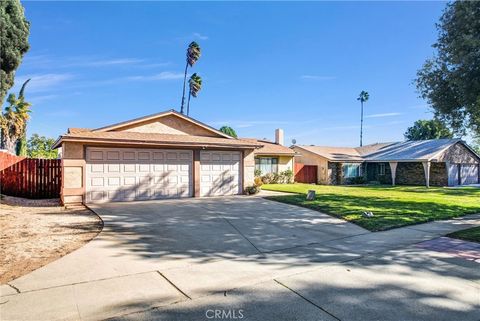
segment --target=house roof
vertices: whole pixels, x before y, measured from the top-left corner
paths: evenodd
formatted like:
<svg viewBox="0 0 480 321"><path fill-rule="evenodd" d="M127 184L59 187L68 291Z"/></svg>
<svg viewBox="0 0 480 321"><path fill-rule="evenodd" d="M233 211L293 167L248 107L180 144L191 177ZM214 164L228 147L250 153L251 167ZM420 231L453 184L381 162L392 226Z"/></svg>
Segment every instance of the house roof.
<svg viewBox="0 0 480 321"><path fill-rule="evenodd" d="M112 144L118 143L127 144L140 144L170 146L208 147L241 148L260 148L262 144L239 139L230 139L219 137L202 136L167 134L147 133L119 131L102 132L94 131L86 131L82 132L76 132L65 134L56 142L54 147L59 147L61 141L84 142Z"/></svg>
<svg viewBox="0 0 480 321"><path fill-rule="evenodd" d="M457 143L462 143L476 155L472 149L460 139L431 139L433 140L412 141L385 143L378 143L355 148L345 147L304 146L300 145L298 147L316 154L325 158L331 161L370 161L374 162L401 161L421 161L434 160L445 150Z"/></svg>
<svg viewBox="0 0 480 321"><path fill-rule="evenodd" d="M332 161L363 161L363 159L359 153L355 148L345 147L338 147L318 146L296 145L295 146L310 152L318 155Z"/></svg>
<svg viewBox="0 0 480 321"><path fill-rule="evenodd" d="M145 116L122 122L110 125L92 130L92 131L97 132L104 132L108 131L117 130L124 127L128 127L137 124L163 117L170 115L174 115L195 124L200 127L201 127L218 135L227 138L234 138L216 129L197 120L180 113L172 109L167 111L153 114Z"/></svg>
<svg viewBox="0 0 480 321"><path fill-rule="evenodd" d="M251 138L242 138L242 140L258 144L263 145L263 147L256 149L254 152L255 155L278 155L293 156L296 152L288 147L266 140L262 140Z"/></svg>
<svg viewBox="0 0 480 321"><path fill-rule="evenodd" d="M456 143L463 142L461 139L431 139L433 140L411 141L399 142L388 145L381 148L377 151L364 156L366 161L410 161L415 160L422 161L433 160L437 157L444 151Z"/></svg>
<svg viewBox="0 0 480 321"><path fill-rule="evenodd" d="M230 136L216 129L194 119L179 113L173 110L159 113L103 127L95 129L81 128L69 128L67 133L58 138L53 147L56 148L60 146L63 141L90 142L94 142L110 144L118 143L123 144L143 144L168 146L199 147L217 147L228 148L232 147L239 148L259 148L263 145L255 142L241 140ZM179 134L151 133L128 131L122 131L122 129L158 119L169 115L173 115L215 134L217 136L185 135Z"/></svg>

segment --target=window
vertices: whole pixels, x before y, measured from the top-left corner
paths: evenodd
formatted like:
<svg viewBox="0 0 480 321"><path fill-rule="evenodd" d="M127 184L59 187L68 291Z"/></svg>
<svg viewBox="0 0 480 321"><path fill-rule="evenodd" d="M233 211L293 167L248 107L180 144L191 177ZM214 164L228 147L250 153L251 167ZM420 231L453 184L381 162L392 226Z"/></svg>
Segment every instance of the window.
<svg viewBox="0 0 480 321"><path fill-rule="evenodd" d="M255 158L255 170L260 170L262 175L269 173L277 173L278 171L278 158L260 157L259 158Z"/></svg>
<svg viewBox="0 0 480 321"><path fill-rule="evenodd" d="M378 163L378 171L379 175L385 175L385 165L384 163L380 163L379 165Z"/></svg>
<svg viewBox="0 0 480 321"><path fill-rule="evenodd" d="M343 169L344 177L346 178L357 177L361 176L361 164L349 163L345 163L342 165Z"/></svg>

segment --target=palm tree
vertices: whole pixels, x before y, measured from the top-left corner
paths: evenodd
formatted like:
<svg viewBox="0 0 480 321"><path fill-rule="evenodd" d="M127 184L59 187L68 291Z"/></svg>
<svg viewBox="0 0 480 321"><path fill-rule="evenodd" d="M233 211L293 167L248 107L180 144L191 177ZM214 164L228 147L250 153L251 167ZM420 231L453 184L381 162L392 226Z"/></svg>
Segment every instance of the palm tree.
<svg viewBox="0 0 480 321"><path fill-rule="evenodd" d="M20 138L17 143L16 150L17 155L22 156L27 156L27 144L26 131L27 121L29 118L30 108L29 110L30 105L26 106L20 104L19 108L19 117L25 120L23 132L23 134ZM19 93L19 100L20 100L24 102L24 93L26 86L31 79L28 79L28 80L24 82Z"/></svg>
<svg viewBox="0 0 480 321"><path fill-rule="evenodd" d="M25 101L23 93L26 85L29 80L27 80L23 85L18 98L13 93L8 96L7 101L10 105L5 108L5 110L0 116L0 125L2 136L1 147L12 153L15 153L18 140L24 136L26 132L26 126L29 118L31 104Z"/></svg>
<svg viewBox="0 0 480 321"><path fill-rule="evenodd" d="M362 90L357 100L361 102L361 119L360 138L360 146L364 145L363 144L363 106L366 101L368 101L369 97L369 96L368 92Z"/></svg>
<svg viewBox="0 0 480 321"><path fill-rule="evenodd" d="M187 117L189 114L189 108L191 96L196 97L197 97L198 93L201 89L202 85L202 80L200 76L196 73L195 73L190 77L189 82L189 93L187 105Z"/></svg>
<svg viewBox="0 0 480 321"><path fill-rule="evenodd" d="M187 71L189 66L191 67L197 62L201 55L201 49L199 45L194 41L189 44L189 45L187 49L186 60L186 64L184 74L183 92L182 96L181 109L180 111L183 115L184 111L185 95L186 83Z"/></svg>

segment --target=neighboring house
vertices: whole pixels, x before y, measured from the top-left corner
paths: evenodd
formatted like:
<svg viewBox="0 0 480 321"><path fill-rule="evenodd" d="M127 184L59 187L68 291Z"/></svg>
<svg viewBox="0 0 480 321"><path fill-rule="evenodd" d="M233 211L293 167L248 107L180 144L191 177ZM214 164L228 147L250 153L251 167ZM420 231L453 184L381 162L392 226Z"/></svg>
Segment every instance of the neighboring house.
<svg viewBox="0 0 480 321"><path fill-rule="evenodd" d="M272 141L248 138L244 138L244 140L264 145L262 147L254 151L255 161L255 170L262 175L270 173L279 173L290 169L293 173L294 167L294 158L295 152L291 149L285 146L284 145L284 134L282 129L276 129L275 134L275 142L270 142Z"/></svg>
<svg viewBox="0 0 480 321"><path fill-rule="evenodd" d="M452 186L457 185L476 184L480 182L479 171L480 156L461 139L438 139L436 140L412 141L389 143L379 143L356 148L340 147L307 146L297 145L291 147L297 153L296 162L307 165L317 165L318 184L349 184L363 180L369 182L378 182L383 184Z"/></svg>
<svg viewBox="0 0 480 321"><path fill-rule="evenodd" d="M246 186L253 185L256 151L274 145L278 148L278 144L233 138L209 126L175 111L171 110L160 113L119 123L96 129L70 128L67 133L59 137L54 146L62 149L62 183L61 196L64 204L118 201L146 200L179 197L196 197L241 194ZM268 155L274 157L284 157L273 150Z"/></svg>

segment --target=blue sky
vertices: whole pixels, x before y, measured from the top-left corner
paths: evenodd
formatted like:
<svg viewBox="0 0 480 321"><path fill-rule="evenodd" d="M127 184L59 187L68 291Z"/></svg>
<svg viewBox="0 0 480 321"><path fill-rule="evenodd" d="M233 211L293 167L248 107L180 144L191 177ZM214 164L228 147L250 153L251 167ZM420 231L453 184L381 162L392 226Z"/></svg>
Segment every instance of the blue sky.
<svg viewBox="0 0 480 321"><path fill-rule="evenodd" d="M191 102L191 116L215 127L231 125L241 137L273 138L274 128L284 128L287 144L295 137L298 144L358 146L360 107L356 99L361 90L367 90L371 96L365 107L364 143L402 140L405 129L418 119L432 118L426 102L419 99L412 81L425 59L434 54L431 46L437 35L435 25L444 7L445 2L364 2L244 3L80 2L24 2L27 17L31 24L30 49L17 73L15 91L25 78L33 78L26 91L28 100L33 103L29 134L36 133L55 137L66 131L67 127L85 127L94 128L169 109L179 109L186 47L193 39L201 45L203 55L192 71L203 76L204 85L199 97Z"/></svg>

